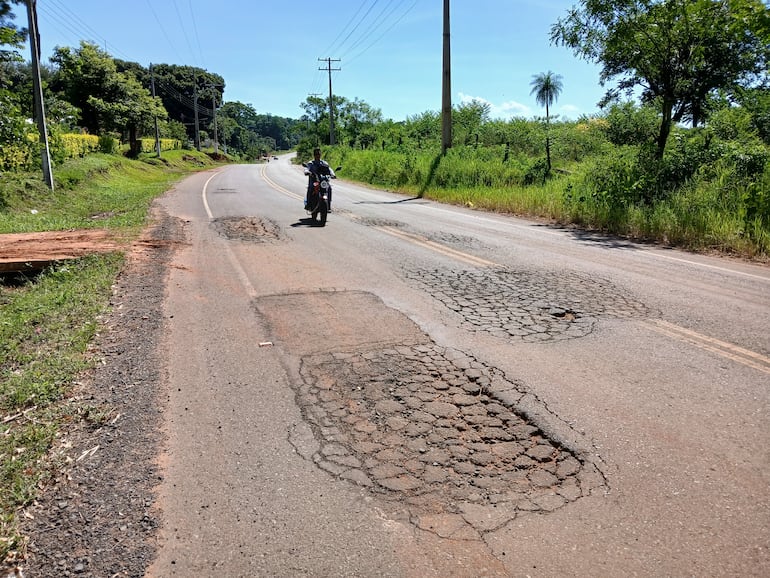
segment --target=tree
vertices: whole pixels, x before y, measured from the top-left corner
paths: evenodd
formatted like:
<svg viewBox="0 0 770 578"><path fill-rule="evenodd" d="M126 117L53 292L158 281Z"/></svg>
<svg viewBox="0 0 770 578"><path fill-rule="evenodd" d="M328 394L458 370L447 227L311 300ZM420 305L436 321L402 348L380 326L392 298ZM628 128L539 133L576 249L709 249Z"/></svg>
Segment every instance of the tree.
<svg viewBox="0 0 770 578"><path fill-rule="evenodd" d="M599 80L603 86L610 79L617 79L617 86L607 92L604 103L612 101L622 92L640 88L642 102L656 104L661 116L656 142L656 158L662 158L673 123L690 120L695 126L703 121L707 113L707 102L710 94L717 89L729 90L767 77L768 49L767 36L770 19L767 8L761 0L581 0L579 6L573 8L551 28L551 41L570 47L577 56L603 65Z"/></svg>
<svg viewBox="0 0 770 578"><path fill-rule="evenodd" d="M339 104L335 98L335 126L340 135L340 140L353 146L357 144L367 146L373 142L371 129L382 121L382 114L380 110L357 98L350 100L340 96Z"/></svg>
<svg viewBox="0 0 770 578"><path fill-rule="evenodd" d="M557 101L562 89L562 77L550 71L534 75L531 83L532 89L530 94L535 94L535 98L537 103L546 108L546 153L547 171L550 172L551 168L550 143L550 137L549 133L550 125L550 115L549 108L553 103Z"/></svg>
<svg viewBox="0 0 770 578"><path fill-rule="evenodd" d="M21 48L24 42L26 35L26 30L18 28L13 22L15 16L12 10L11 4L16 3L8 0L0 0L0 62L21 61L21 56L16 50ZM10 50L2 48L6 46L10 47Z"/></svg>
<svg viewBox="0 0 770 578"><path fill-rule="evenodd" d="M200 124L207 123L213 120L213 105L214 101L219 104L223 103L223 98L225 83L223 76L196 67L161 64L153 64L153 71L157 95L161 98L170 118L183 123L188 128L188 134L191 139L195 137L195 116L196 104ZM150 87L150 70L146 70L143 76L137 76L146 88ZM137 67L135 63L119 62L119 67L131 69Z"/></svg>
<svg viewBox="0 0 770 578"><path fill-rule="evenodd" d="M149 92L131 72L122 73L117 70L117 65L110 55L93 44L82 42L79 49L57 48L51 60L59 66L51 81L52 88L59 90L68 102L80 109L81 125L94 134L100 134L106 131L115 131L127 134L134 154L138 152L136 144L143 130L148 129L155 118L165 119L167 114L160 99L152 97Z"/></svg>
<svg viewBox="0 0 770 578"><path fill-rule="evenodd" d="M78 50L67 47L57 47L50 61L57 67L51 78L50 87L54 92L62 94L65 99L80 110L80 125L93 134L99 134L104 127L100 122L100 115L88 98L95 96L107 101L111 98L108 89L117 72L115 63L111 56L96 45L82 41Z"/></svg>
<svg viewBox="0 0 770 578"><path fill-rule="evenodd" d="M452 115L452 123L455 134L455 141L465 145L471 144L475 135L476 143L482 125L489 120L491 105L487 102L476 99L467 102L463 102L453 108Z"/></svg>
<svg viewBox="0 0 770 578"><path fill-rule="evenodd" d="M160 99L152 96L133 75L116 73L108 79L104 87L107 97L91 95L87 102L96 111L105 130L114 130L127 133L131 148L132 155L137 155L141 151L138 147L138 138L142 133L150 128L155 118L166 119L167 113Z"/></svg>

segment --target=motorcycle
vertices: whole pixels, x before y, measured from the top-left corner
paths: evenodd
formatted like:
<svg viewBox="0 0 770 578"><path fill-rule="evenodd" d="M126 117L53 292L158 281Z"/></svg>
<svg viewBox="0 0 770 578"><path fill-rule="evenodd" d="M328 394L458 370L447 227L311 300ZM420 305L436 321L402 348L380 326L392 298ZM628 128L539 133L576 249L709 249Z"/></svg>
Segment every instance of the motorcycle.
<svg viewBox="0 0 770 578"><path fill-rule="evenodd" d="M312 174L313 178L313 182L308 195L305 208L311 215L313 222L319 226L323 227L326 223L330 205L332 192L331 179L337 178L334 173L321 175L308 169L306 164L306 174ZM336 172L342 167L337 167Z"/></svg>

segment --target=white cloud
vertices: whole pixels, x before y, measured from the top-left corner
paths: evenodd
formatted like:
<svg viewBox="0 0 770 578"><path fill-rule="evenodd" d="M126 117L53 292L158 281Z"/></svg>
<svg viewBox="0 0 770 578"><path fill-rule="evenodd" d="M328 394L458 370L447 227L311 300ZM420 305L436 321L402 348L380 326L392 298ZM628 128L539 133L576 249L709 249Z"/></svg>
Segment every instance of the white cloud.
<svg viewBox="0 0 770 578"><path fill-rule="evenodd" d="M584 114L582 110L578 107L574 105L567 104L559 107L559 113L563 120L575 120L583 114Z"/></svg>
<svg viewBox="0 0 770 578"><path fill-rule="evenodd" d="M461 92L459 92L460 103L469 103L473 101L477 101L483 103L488 104L490 108L490 118L507 120L516 117L528 117L532 116L533 112L528 106L515 101L509 101L496 104L482 97L468 95Z"/></svg>

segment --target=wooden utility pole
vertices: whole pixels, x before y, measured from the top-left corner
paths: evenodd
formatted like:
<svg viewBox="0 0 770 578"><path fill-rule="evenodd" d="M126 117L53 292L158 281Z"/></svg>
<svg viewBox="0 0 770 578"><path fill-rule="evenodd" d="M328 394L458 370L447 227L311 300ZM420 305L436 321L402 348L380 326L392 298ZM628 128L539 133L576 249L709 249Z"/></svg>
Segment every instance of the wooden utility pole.
<svg viewBox="0 0 770 578"><path fill-rule="evenodd" d="M39 138L43 148L41 152L43 177L49 188L53 191L54 186L45 114L45 110L40 73L40 42L38 28L36 8L36 0L26 0L28 16L29 30L29 40L33 72L34 110L39 132Z"/></svg>
<svg viewBox="0 0 770 578"><path fill-rule="evenodd" d="M445 153L447 149L452 147L452 107L451 96L450 31L450 4L449 0L444 0L443 7L443 63L442 86L442 153Z"/></svg>
<svg viewBox="0 0 770 578"><path fill-rule="evenodd" d="M331 62L340 62L340 59L335 59L327 58L325 59L318 59L319 61L323 61L327 63L326 68L319 68L319 70L324 70L328 71L329 85L329 98L330 120L330 145L335 145L334 126L334 117L333 98L331 72L334 71L340 71L341 68L331 68Z"/></svg>

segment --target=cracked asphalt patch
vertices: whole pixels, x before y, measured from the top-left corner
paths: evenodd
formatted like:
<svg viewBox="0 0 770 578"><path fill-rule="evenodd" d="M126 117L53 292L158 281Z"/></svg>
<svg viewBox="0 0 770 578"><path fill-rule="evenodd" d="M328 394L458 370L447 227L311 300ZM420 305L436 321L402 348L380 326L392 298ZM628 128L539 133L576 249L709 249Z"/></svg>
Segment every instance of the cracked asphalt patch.
<svg viewBox="0 0 770 578"><path fill-rule="evenodd" d="M298 379L294 386L302 416L313 432L314 445L305 444L297 451L334 477L355 483L394 506L394 510L407 508L409 518L418 528L455 539L477 539L528 512L551 512L592 493L606 490L606 480L591 458L552 439L516 406L527 393L526 388L463 352L437 346L403 315L387 307L371 294L356 292L316 292L258 298L256 308L265 316L277 343L299 356ZM315 313L312 324L286 322L286 311L306 310L310 305ZM343 335L336 344L333 335Z"/></svg>
<svg viewBox="0 0 770 578"><path fill-rule="evenodd" d="M501 268L485 269L463 270L438 269L406 271L406 277L424 288L462 319L461 326L467 329L486 332L501 338L515 338L527 342L550 342L583 337L592 333L599 317L626 318L648 316L650 312L644 304L608 281L571 271L556 272L552 271L524 270L518 271Z"/></svg>
<svg viewBox="0 0 770 578"><path fill-rule="evenodd" d="M313 457L318 466L334 475L360 484L387 498L404 500L422 514L459 514L478 531L492 530L524 512L553 511L603 486L603 479L593 465L581 462L571 451L558 445L494 394L495 390L511 390L517 387L466 354L428 344L350 353L327 354L305 358L302 365L303 382L298 391L299 403L322 445Z"/></svg>

